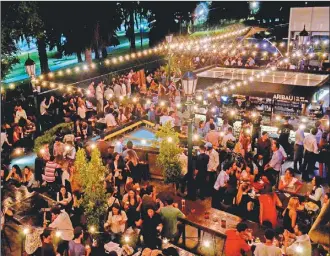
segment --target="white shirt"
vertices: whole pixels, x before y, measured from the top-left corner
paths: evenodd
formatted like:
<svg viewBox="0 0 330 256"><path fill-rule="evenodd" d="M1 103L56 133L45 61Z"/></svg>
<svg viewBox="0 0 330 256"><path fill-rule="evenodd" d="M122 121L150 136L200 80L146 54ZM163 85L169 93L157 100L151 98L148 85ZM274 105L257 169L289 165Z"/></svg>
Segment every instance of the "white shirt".
<svg viewBox="0 0 330 256"><path fill-rule="evenodd" d="M282 256L282 253L280 248L273 245L268 246L263 243L261 244L257 244L255 249L254 254L256 256Z"/></svg>
<svg viewBox="0 0 330 256"><path fill-rule="evenodd" d="M226 147L228 141L230 140L235 142L236 140L236 139L233 135L232 133L230 133L226 134L223 138L222 143L221 143L223 147Z"/></svg>
<svg viewBox="0 0 330 256"><path fill-rule="evenodd" d="M182 152L179 156L179 160L182 168L181 175L183 176L187 174L188 170L188 157L183 153Z"/></svg>
<svg viewBox="0 0 330 256"><path fill-rule="evenodd" d="M304 131L302 129L298 129L295 134L295 144L299 145L303 145L304 137L305 139Z"/></svg>
<svg viewBox="0 0 330 256"><path fill-rule="evenodd" d="M309 237L306 233L305 235L297 236L295 242L293 243L288 247L287 246L286 253L287 255L298 256L308 255L312 255L312 253L311 242ZM300 247L300 253L297 249L297 247Z"/></svg>
<svg viewBox="0 0 330 256"><path fill-rule="evenodd" d="M107 223L110 227L110 229L114 234L120 233L125 231L125 223L123 224L119 224L119 220L120 221L124 220L127 221L127 216L126 214L122 209L121 214L117 215L113 215L112 212L109 212Z"/></svg>
<svg viewBox="0 0 330 256"><path fill-rule="evenodd" d="M120 98L118 97L122 96L122 87L118 84L116 84L113 89L114 91L114 93L115 97Z"/></svg>
<svg viewBox="0 0 330 256"><path fill-rule="evenodd" d="M102 89L100 85L99 84L96 88L96 99L100 100L103 99L103 87Z"/></svg>
<svg viewBox="0 0 330 256"><path fill-rule="evenodd" d="M70 203L72 199L72 196L70 192L68 192L68 196L69 197L65 198L66 199L68 203ZM62 201L60 199L60 192L57 192L57 202L58 202ZM64 198L62 199L63 201L64 199Z"/></svg>
<svg viewBox="0 0 330 256"><path fill-rule="evenodd" d="M216 181L214 185L214 189L217 190L219 190L220 187L224 187L225 185L225 181L226 183L229 179L229 176L223 169L219 174Z"/></svg>
<svg viewBox="0 0 330 256"><path fill-rule="evenodd" d="M69 171L63 171L62 176L61 174L62 178L62 185L65 186L65 180L68 180L69 182L70 176L68 172Z"/></svg>
<svg viewBox="0 0 330 256"><path fill-rule="evenodd" d="M79 118L85 119L86 117L86 108L84 107L78 107L77 114L81 117Z"/></svg>
<svg viewBox="0 0 330 256"><path fill-rule="evenodd" d="M49 226L51 228L53 228L61 232L61 236L60 236L62 240L68 241L72 240L74 236L73 232L73 228L72 223L69 216L65 211L61 211L61 212L57 217Z"/></svg>
<svg viewBox="0 0 330 256"><path fill-rule="evenodd" d="M175 122L174 118L173 118L170 116L161 116L160 119L160 124L163 126L165 123L170 122L171 122L173 128L174 126L174 122Z"/></svg>
<svg viewBox="0 0 330 256"><path fill-rule="evenodd" d="M209 172L216 172L217 168L219 165L219 155L217 151L213 149L210 151L212 152L208 151L207 152L207 153L209 156L208 168L207 168Z"/></svg>
<svg viewBox="0 0 330 256"><path fill-rule="evenodd" d="M320 143L322 136L323 133L321 129L318 129L317 134L316 133L315 137L318 145Z"/></svg>
<svg viewBox="0 0 330 256"><path fill-rule="evenodd" d="M322 186L317 188L316 187L315 193L313 195L309 195L309 198L315 201L319 201L324 193L324 190Z"/></svg>
<svg viewBox="0 0 330 256"><path fill-rule="evenodd" d="M43 115L47 112L48 107L49 109L49 105L47 106L44 100L42 103L41 101L40 108L40 114Z"/></svg>
<svg viewBox="0 0 330 256"><path fill-rule="evenodd" d="M283 159L284 158L287 158L287 154L281 144L278 151L282 154Z"/></svg>
<svg viewBox="0 0 330 256"><path fill-rule="evenodd" d="M122 86L122 95L125 96L126 96L127 92L126 91L126 86L123 82L121 86Z"/></svg>
<svg viewBox="0 0 330 256"><path fill-rule="evenodd" d="M112 127L117 125L117 123L114 116L112 116L114 115L110 113L106 115L105 118L106 123L109 128L109 126Z"/></svg>
<svg viewBox="0 0 330 256"><path fill-rule="evenodd" d="M317 141L315 136L311 134L308 134L305 138L303 142L304 148L306 150L310 152L312 152L316 154L318 154L318 150Z"/></svg>
<svg viewBox="0 0 330 256"><path fill-rule="evenodd" d="M2 132L1 135L1 147L0 148L2 152L2 147L5 141L8 145L9 144L7 134L4 132Z"/></svg>
<svg viewBox="0 0 330 256"><path fill-rule="evenodd" d="M16 112L15 119L15 123L19 123L18 122L20 119L21 118L27 119L27 117L26 113L24 109L20 110L17 110Z"/></svg>
<svg viewBox="0 0 330 256"><path fill-rule="evenodd" d="M287 185L287 189L288 188L294 188L295 184L298 180L297 178L293 177L290 183L289 182L288 186L286 181L284 176L285 175L281 176L281 180L283 184L283 185Z"/></svg>

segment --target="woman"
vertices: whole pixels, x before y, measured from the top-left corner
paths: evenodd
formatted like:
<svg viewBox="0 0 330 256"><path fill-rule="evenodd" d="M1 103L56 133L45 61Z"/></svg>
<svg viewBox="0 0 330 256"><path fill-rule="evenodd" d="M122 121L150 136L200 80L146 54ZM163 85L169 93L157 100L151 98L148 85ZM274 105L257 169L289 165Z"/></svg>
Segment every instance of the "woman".
<svg viewBox="0 0 330 256"><path fill-rule="evenodd" d="M137 118L142 118L144 115L144 111L141 105L141 104L138 103L136 106L136 108L134 110L134 116Z"/></svg>
<svg viewBox="0 0 330 256"><path fill-rule="evenodd" d="M74 191L72 195L72 202L71 214L70 218L72 222L73 227L75 227L83 224L82 221L83 209L81 205L82 201L82 199L81 195L79 191Z"/></svg>
<svg viewBox="0 0 330 256"><path fill-rule="evenodd" d="M127 120L131 120L132 118L132 111L130 107L128 106L126 106L123 113Z"/></svg>
<svg viewBox="0 0 330 256"><path fill-rule="evenodd" d="M279 190L291 189L294 190L294 193L297 193L301 188L303 184L296 178L294 176L294 169L292 168L288 168L283 176L281 176L279 186Z"/></svg>
<svg viewBox="0 0 330 256"><path fill-rule="evenodd" d="M286 209L284 210L282 214L283 218L283 228L287 230L292 233L294 233L294 228L296 224L297 216L297 210L300 205L300 203L298 197L291 197L288 203L288 205Z"/></svg>
<svg viewBox="0 0 330 256"><path fill-rule="evenodd" d="M78 101L78 105L77 114L81 119L85 119L86 117L86 113L87 109L84 101L82 100L80 101Z"/></svg>
<svg viewBox="0 0 330 256"><path fill-rule="evenodd" d="M133 183L141 183L142 173L140 169L139 170L138 159L134 151L130 150L128 151L127 152L127 160L128 160L126 164L128 170L133 180Z"/></svg>
<svg viewBox="0 0 330 256"><path fill-rule="evenodd" d="M313 188L311 192L307 192L307 194L308 198L314 201L320 205L321 201L321 197L323 196L324 192L324 190L321 184L322 184L322 178L319 176L315 176L312 180L312 182Z"/></svg>
<svg viewBox="0 0 330 256"><path fill-rule="evenodd" d="M151 104L147 114L148 118L148 120L154 123L156 123L156 115L155 108L154 104Z"/></svg>
<svg viewBox="0 0 330 256"><path fill-rule="evenodd" d="M113 155L113 160L111 161L109 166L112 172L114 179L115 186L117 186L120 192L120 187L123 182L125 179L126 175L124 174L124 170L126 166L123 158L119 153L115 152Z"/></svg>
<svg viewBox="0 0 330 256"><path fill-rule="evenodd" d="M66 187L62 185L59 192L57 192L57 201L60 205L62 209L63 208L67 210L69 210L71 205L70 204L72 200L72 197L70 192L67 192Z"/></svg>
<svg viewBox="0 0 330 256"><path fill-rule="evenodd" d="M140 196L136 194L134 190L132 189L130 189L123 197L123 204L127 203L127 201L130 205L132 207L136 209L138 210L136 211L140 211L141 206L142 202L142 200Z"/></svg>
<svg viewBox="0 0 330 256"><path fill-rule="evenodd" d="M24 168L24 172L22 182L25 186L29 189L37 188L38 187L38 183L35 179L35 177L30 167L26 166Z"/></svg>
<svg viewBox="0 0 330 256"><path fill-rule="evenodd" d="M244 183L240 185L236 198L237 212L239 216L246 219L250 219L250 213L253 209L253 204L252 200L248 194L249 189L250 189L248 184Z"/></svg>
<svg viewBox="0 0 330 256"><path fill-rule="evenodd" d="M110 212L109 212L107 220L104 225L104 229L109 232L110 236L111 236L111 240L116 240L114 241L119 242L121 235L124 233L127 220L127 216L125 212L121 210L120 205L116 203L112 206L112 208Z"/></svg>
<svg viewBox="0 0 330 256"><path fill-rule="evenodd" d="M6 181L10 181L9 180L18 185L22 182L23 177L22 176L22 172L19 166L17 165L13 165L11 170L8 175L6 179Z"/></svg>
<svg viewBox="0 0 330 256"><path fill-rule="evenodd" d="M120 125L126 123L127 121L127 119L124 113L124 110L121 106L119 109L119 112L118 116L117 121Z"/></svg>
<svg viewBox="0 0 330 256"><path fill-rule="evenodd" d="M123 205L125 212L127 216L127 227L134 227L138 224L136 222L140 219L141 213L140 215L140 211L137 210L136 205L131 205L129 201L126 201Z"/></svg>
<svg viewBox="0 0 330 256"><path fill-rule="evenodd" d="M13 143L13 147L19 147L20 145L20 141L23 137L23 132L21 127L17 125L16 125L13 130L13 139L12 137Z"/></svg>
<svg viewBox="0 0 330 256"><path fill-rule="evenodd" d="M246 164L244 169L241 174L240 179L242 181L250 182L252 184L255 180L256 174L255 176L255 171L253 169L253 165L250 161L250 163Z"/></svg>
<svg viewBox="0 0 330 256"><path fill-rule="evenodd" d="M277 215L276 206L281 207L282 207L282 204L276 193L272 192L272 186L268 184L264 188L261 192L260 190L261 195L259 197L260 210L259 217L260 224L262 225L264 221L268 221L272 224L272 228L275 228L277 225Z"/></svg>
<svg viewBox="0 0 330 256"><path fill-rule="evenodd" d="M328 135L327 131L322 134L322 137L318 146L319 150L320 150L319 157L319 175L322 179L323 177L323 171L326 163L328 162L327 159L329 153L327 150L327 149L329 146L329 142L327 141Z"/></svg>

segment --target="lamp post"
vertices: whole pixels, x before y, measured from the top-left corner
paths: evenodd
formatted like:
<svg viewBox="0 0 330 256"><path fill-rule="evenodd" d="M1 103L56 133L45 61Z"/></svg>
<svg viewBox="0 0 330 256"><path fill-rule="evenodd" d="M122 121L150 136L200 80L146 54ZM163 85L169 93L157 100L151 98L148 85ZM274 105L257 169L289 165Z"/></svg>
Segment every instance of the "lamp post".
<svg viewBox="0 0 330 256"><path fill-rule="evenodd" d="M194 105L193 96L195 93L197 82L197 77L193 72L189 71L185 73L181 79L183 88L186 96L187 96L187 100L186 103L188 110L189 114L188 125L188 173L192 175L192 166L193 168L192 161L192 152L193 144L192 146L193 126L193 122L194 118L193 113L193 107Z"/></svg>
<svg viewBox="0 0 330 256"><path fill-rule="evenodd" d="M307 44L309 40L310 39L309 34L306 30L304 24L304 29L299 33L298 42L298 49L304 50L302 51L305 52L305 49Z"/></svg>
<svg viewBox="0 0 330 256"><path fill-rule="evenodd" d="M173 38L173 34L169 34L171 35L166 36L166 41L168 45L168 72L166 82L167 80L167 85L169 85L170 76L170 72L171 68L170 69L171 63L171 52L170 43L171 43Z"/></svg>

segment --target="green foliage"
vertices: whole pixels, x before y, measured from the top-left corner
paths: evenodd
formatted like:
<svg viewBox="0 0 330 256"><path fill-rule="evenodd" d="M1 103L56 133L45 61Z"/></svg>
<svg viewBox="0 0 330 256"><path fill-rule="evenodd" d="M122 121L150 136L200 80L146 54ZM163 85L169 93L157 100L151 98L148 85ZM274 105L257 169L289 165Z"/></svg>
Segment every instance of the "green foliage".
<svg viewBox="0 0 330 256"><path fill-rule="evenodd" d="M188 56L184 55L178 56L180 55L173 54L172 55L170 58L170 72L173 72L181 76L187 72L189 71L193 71L195 68L195 66L192 61L192 58ZM167 74L168 74L169 69L168 64L164 67L164 68Z"/></svg>
<svg viewBox="0 0 330 256"><path fill-rule="evenodd" d="M72 130L73 128L73 124L72 122L70 123L61 123L53 127L45 132L44 135L37 137L35 141L34 142L34 152L38 153L43 146L47 144L49 145L53 143L54 143L56 135L59 131L68 130Z"/></svg>
<svg viewBox="0 0 330 256"><path fill-rule="evenodd" d="M164 178L165 183L176 183L180 177L182 169L180 164L179 157L181 150L178 146L179 142L179 138L178 133L174 131L169 121L165 125L160 128L156 133L156 138L160 139L158 143L159 149L159 154L157 158L157 164L162 170Z"/></svg>
<svg viewBox="0 0 330 256"><path fill-rule="evenodd" d="M78 174L78 179L81 184L83 188L84 194L82 205L86 216L88 225L91 226L99 227L101 217L103 216L105 212L107 207L106 200L106 192L103 184L103 180L106 169L102 162L100 151L96 148L92 150L91 159L88 163L86 159L86 154L84 149L80 149L78 150L75 162L75 167Z"/></svg>

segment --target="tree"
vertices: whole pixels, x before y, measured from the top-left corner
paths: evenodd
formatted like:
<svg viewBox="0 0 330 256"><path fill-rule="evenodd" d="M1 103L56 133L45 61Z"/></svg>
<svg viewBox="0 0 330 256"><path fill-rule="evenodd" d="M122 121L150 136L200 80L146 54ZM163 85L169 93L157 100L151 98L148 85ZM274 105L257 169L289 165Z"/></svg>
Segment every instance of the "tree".
<svg viewBox="0 0 330 256"><path fill-rule="evenodd" d="M180 178L182 169L180 164L179 157L180 152L181 154L181 149L178 147L179 141L178 133L174 131L172 127L170 122L166 122L156 133L156 136L159 140L158 144L159 146L159 154L157 160L157 164L162 170L164 178L164 183L171 183L175 184Z"/></svg>
<svg viewBox="0 0 330 256"><path fill-rule="evenodd" d="M132 1L122 1L124 2L120 2L120 4L122 12L122 16L124 20L124 23L126 31L126 35L130 43L130 49L134 51L135 51L136 48L135 43L135 33L134 29L135 25L135 19L136 13L139 9L139 5L138 2Z"/></svg>
<svg viewBox="0 0 330 256"><path fill-rule="evenodd" d="M92 225L96 227L100 226L100 221L102 217L106 211L107 206L106 195L104 186L103 182L104 176L106 169L102 162L100 151L96 148L93 148L91 154L91 160L87 163L86 158L85 149L79 149L77 153L77 157L75 161L75 167L78 173L78 178L81 183L84 193L82 205L86 216L88 225Z"/></svg>

